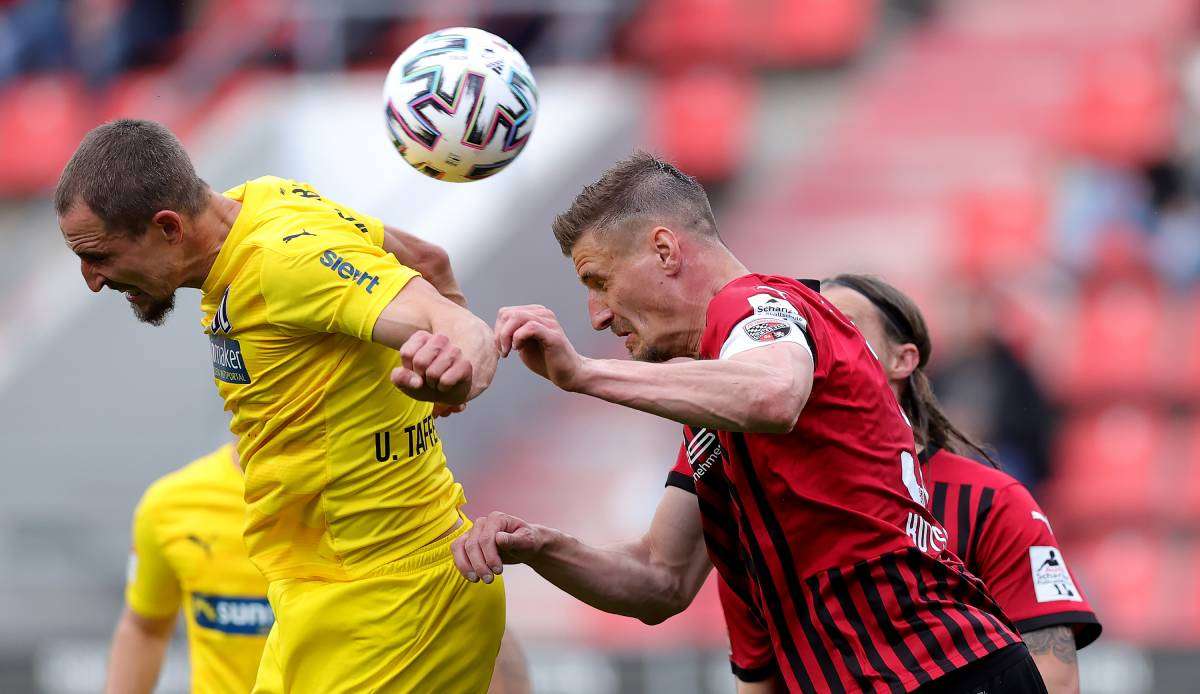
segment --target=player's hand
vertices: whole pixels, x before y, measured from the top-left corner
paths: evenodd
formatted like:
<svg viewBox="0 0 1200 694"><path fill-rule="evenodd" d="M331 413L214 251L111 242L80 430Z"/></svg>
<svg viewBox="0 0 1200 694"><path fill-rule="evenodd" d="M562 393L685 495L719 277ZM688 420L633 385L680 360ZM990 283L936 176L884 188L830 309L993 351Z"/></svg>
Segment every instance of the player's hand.
<svg viewBox="0 0 1200 694"><path fill-rule="evenodd" d="M419 330L415 332L405 341L400 350L402 365L391 372L391 380L398 388L414 399L439 403L446 405L461 405L468 400L472 383L473 366L459 348L451 344L446 336Z"/></svg>
<svg viewBox="0 0 1200 694"><path fill-rule="evenodd" d="M451 547L456 567L469 581L491 583L495 576L502 573L504 564L524 563L536 557L541 550L544 541L538 528L518 518L495 510L486 517L478 518L471 529L453 542Z"/></svg>
<svg viewBox="0 0 1200 694"><path fill-rule="evenodd" d="M494 331L500 356L506 358L512 349L516 349L527 367L532 371L550 380L562 389L570 391L577 388L581 375L584 360L577 352L567 337L552 311L539 305L500 308Z"/></svg>

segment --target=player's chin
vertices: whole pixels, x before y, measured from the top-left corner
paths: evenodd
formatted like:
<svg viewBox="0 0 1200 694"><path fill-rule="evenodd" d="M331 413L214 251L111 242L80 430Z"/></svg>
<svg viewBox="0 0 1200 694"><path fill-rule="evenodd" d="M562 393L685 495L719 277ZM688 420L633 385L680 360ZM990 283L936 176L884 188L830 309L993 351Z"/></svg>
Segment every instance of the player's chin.
<svg viewBox="0 0 1200 694"><path fill-rule="evenodd" d="M161 326L165 321L167 316L173 311L175 304L175 298L173 294L164 299L158 299L142 294L135 301L131 302L131 308L139 321L155 326Z"/></svg>
<svg viewBox="0 0 1200 694"><path fill-rule="evenodd" d="M639 343L629 347L631 358L637 361L651 363L660 363L668 361L674 356L652 346Z"/></svg>

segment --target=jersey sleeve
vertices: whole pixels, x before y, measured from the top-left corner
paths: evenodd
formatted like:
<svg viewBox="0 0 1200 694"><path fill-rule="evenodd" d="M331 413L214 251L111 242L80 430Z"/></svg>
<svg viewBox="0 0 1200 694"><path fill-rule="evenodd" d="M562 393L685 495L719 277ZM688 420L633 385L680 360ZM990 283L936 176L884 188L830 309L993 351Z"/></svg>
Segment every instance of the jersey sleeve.
<svg viewBox="0 0 1200 694"><path fill-rule="evenodd" d="M1075 634L1077 648L1082 648L1094 641L1101 634L1101 626L1078 582L1070 571L1053 532L1050 521L1024 486L1014 483L997 490L991 513L981 533L975 559L979 574L997 602L1019 631L1025 633L1054 626L1071 626Z"/></svg>
<svg viewBox="0 0 1200 694"><path fill-rule="evenodd" d="M365 240L359 243L343 242L332 245L311 244L310 248L289 255L264 250L260 280L260 289L265 302L268 321L283 328L343 334L365 341L370 340L377 317L402 288L419 273L401 264L380 246Z"/></svg>
<svg viewBox="0 0 1200 694"><path fill-rule="evenodd" d="M688 458L686 438L680 445L679 452L675 464L668 474L665 486L673 486L693 494L696 493L695 483L692 474L692 469Z"/></svg>
<svg viewBox="0 0 1200 694"><path fill-rule="evenodd" d="M710 358L726 359L751 350L785 342L796 343L812 353L808 331L809 320L797 306L798 302L785 291L769 285L741 285L725 290L713 299L708 312L703 354Z"/></svg>
<svg viewBox="0 0 1200 694"><path fill-rule="evenodd" d="M159 618L172 615L179 609L181 600L181 588L177 577L167 560L157 536L153 509L143 500L134 515L133 528L133 546L130 553L125 594L127 604L132 611L145 618Z"/></svg>
<svg viewBox="0 0 1200 694"><path fill-rule="evenodd" d="M718 593L730 640L730 662L732 671L738 679L747 682L757 682L772 678L778 672L769 634L758 613L743 600L722 578L718 577Z"/></svg>

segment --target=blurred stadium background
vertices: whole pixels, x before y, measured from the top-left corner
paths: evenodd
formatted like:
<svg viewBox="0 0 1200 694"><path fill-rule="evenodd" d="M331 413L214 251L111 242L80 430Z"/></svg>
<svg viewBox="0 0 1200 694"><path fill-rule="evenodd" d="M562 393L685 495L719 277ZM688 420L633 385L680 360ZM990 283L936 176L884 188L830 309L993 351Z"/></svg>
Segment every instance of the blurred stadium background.
<svg viewBox="0 0 1200 694"><path fill-rule="evenodd" d="M125 115L159 119L183 135L203 177L219 190L267 172L308 181L323 193L445 245L475 310L489 320L502 304L541 302L556 310L583 352L618 355L618 341L587 329L583 293L549 235L549 221L586 181L637 145L661 152L709 184L727 242L757 271L818 277L842 271L876 271L918 298L935 327L937 388L957 421L996 447L1007 468L1035 489L1106 629L1103 639L1080 654L1085 693L1195 692L1200 674L1200 45L1196 0L442 0L431 2L368 0L0 0L0 461L0 692L97 692L111 629L120 610L131 511L147 483L223 442L226 420L212 385L194 292L186 292L167 327L153 330L132 320L121 296L90 297L58 233L47 193L82 134L98 122ZM509 364L488 395L440 426L452 467L466 485L475 515L498 508L599 541L629 537L645 528L678 444L678 426L562 393ZM534 66L543 101L537 131L521 160L493 180L459 186L428 180L408 169L388 145L379 101L384 70L411 40L437 27L477 25L510 39ZM732 691L721 615L708 588L689 611L656 628L593 612L520 568L508 572L510 623L527 646L538 692ZM178 639L160 690L186 687L186 658Z"/></svg>

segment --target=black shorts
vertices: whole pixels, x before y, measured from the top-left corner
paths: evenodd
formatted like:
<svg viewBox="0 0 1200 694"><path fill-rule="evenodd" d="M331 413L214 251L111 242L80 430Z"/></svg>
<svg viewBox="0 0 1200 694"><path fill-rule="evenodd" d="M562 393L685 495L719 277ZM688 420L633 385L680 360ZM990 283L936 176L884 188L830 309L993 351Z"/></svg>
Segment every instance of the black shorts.
<svg viewBox="0 0 1200 694"><path fill-rule="evenodd" d="M1023 643L1016 643L969 664L919 688L914 694L1047 694L1047 690L1034 661Z"/></svg>

